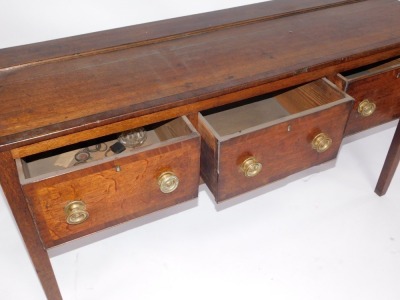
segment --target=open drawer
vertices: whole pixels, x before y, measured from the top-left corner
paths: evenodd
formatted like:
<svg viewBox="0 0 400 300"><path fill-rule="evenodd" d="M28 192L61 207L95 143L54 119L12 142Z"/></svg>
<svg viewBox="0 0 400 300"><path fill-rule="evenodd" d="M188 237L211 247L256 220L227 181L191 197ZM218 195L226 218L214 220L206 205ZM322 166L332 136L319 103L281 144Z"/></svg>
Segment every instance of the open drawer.
<svg viewBox="0 0 400 300"><path fill-rule="evenodd" d="M186 117L181 117L168 122L152 125L144 129L146 139L141 135L139 144L134 148L129 148L118 154L108 150L115 143L118 135L101 138L17 160L17 165L22 186L37 225L45 247L50 247L99 230L173 205L197 197L198 193L200 166L200 137ZM90 154L90 159L84 163L80 159L82 151ZM123 138L120 142L127 142Z"/></svg>
<svg viewBox="0 0 400 300"><path fill-rule="evenodd" d="M355 101L346 130L346 135L358 132L400 117L400 57L377 63L339 74L332 80L337 85L345 92L353 97Z"/></svg>
<svg viewBox="0 0 400 300"><path fill-rule="evenodd" d="M238 104L203 112L199 116L198 129L202 137L201 156L201 175L215 197L216 201L221 201L285 177L299 171L332 159L336 157L341 143L346 123L352 106L353 100L325 78L305 85L282 92L246 100Z"/></svg>

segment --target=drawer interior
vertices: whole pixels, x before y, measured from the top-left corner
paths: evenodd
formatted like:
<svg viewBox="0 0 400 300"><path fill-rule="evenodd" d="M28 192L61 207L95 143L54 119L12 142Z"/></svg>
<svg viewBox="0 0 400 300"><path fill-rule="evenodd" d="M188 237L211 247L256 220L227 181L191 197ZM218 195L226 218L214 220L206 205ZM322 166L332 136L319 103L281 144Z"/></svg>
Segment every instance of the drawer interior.
<svg viewBox="0 0 400 300"><path fill-rule="evenodd" d="M54 171L60 173L94 163L100 163L104 160L111 159L117 155L128 155L135 152L143 150L150 146L160 146L164 143L173 139L190 135L193 131L189 122L185 117L180 117L173 120L150 125L143 128L146 136L145 141L140 145L133 148L128 146L121 154L116 154L109 148L118 141L121 133L106 136L71 145L18 159L16 160L21 180L44 176L50 174L54 175ZM87 161L80 163L76 160L76 154L82 151L90 154L90 158Z"/></svg>
<svg viewBox="0 0 400 300"><path fill-rule="evenodd" d="M400 57L397 57L382 61L372 64L364 66L360 68L355 69L341 73L342 75L348 79L355 79L361 77L373 75L382 71L383 71L400 67Z"/></svg>
<svg viewBox="0 0 400 300"><path fill-rule="evenodd" d="M322 79L301 86L277 93L260 96L233 104L202 112L202 115L216 133L221 137L241 132L244 130L260 125L304 112L314 108L335 102L344 98L344 94L326 79Z"/></svg>

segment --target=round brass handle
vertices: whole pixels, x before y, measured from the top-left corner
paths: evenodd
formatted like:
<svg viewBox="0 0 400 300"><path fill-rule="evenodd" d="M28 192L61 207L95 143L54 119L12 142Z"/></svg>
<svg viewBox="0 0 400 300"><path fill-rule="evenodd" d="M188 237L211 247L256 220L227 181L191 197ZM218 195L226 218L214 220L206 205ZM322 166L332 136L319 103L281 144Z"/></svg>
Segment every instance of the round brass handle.
<svg viewBox="0 0 400 300"><path fill-rule="evenodd" d="M74 225L82 223L89 218L89 214L86 210L86 206L84 202L79 200L75 200L75 201L70 202L65 206L64 210L67 217L66 218L67 223L71 225Z"/></svg>
<svg viewBox="0 0 400 300"><path fill-rule="evenodd" d="M243 162L241 166L242 171L243 171L245 176L248 177L253 177L257 175L261 172L262 166L263 165L259 162L253 157L250 157L243 161Z"/></svg>
<svg viewBox="0 0 400 300"><path fill-rule="evenodd" d="M158 182L161 192L166 193L170 193L176 190L179 184L179 180L177 176L172 172L163 172L158 178Z"/></svg>
<svg viewBox="0 0 400 300"><path fill-rule="evenodd" d="M312 148L316 150L319 153L325 152L327 150L331 147L332 143L332 139L327 136L326 134L322 133L321 133L314 137L314 138L312 142Z"/></svg>
<svg viewBox="0 0 400 300"><path fill-rule="evenodd" d="M358 112L361 116L366 117L367 117L373 114L376 108L376 104L372 102L371 102L367 99L366 99L359 103L358 110Z"/></svg>

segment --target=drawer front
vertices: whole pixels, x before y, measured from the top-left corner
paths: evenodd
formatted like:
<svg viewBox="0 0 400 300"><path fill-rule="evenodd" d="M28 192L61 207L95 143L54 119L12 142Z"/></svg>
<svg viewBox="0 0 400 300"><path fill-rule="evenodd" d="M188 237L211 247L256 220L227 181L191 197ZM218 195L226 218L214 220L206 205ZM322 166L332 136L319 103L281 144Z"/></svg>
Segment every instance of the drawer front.
<svg viewBox="0 0 400 300"><path fill-rule="evenodd" d="M344 82L343 84L345 92L352 96L355 100L354 106L351 113L345 135L352 134L375 126L396 119L400 117L400 65L395 68L389 67L389 70L382 70L372 75L365 75L358 77L349 79L339 75L340 79Z"/></svg>
<svg viewBox="0 0 400 300"><path fill-rule="evenodd" d="M197 133L177 142L171 142L160 147L147 150L81 170L22 186L28 200L44 244L47 248L99 230L176 204L197 197L199 181L200 139ZM73 222L87 214L90 216L80 224L68 224L66 220L68 216ZM171 192L177 180L174 176L178 177L178 187Z"/></svg>
<svg viewBox="0 0 400 300"><path fill-rule="evenodd" d="M202 167L202 175L208 183L217 201L221 201L283 178L297 172L330 160L336 157L341 144L345 127L352 105L352 101L341 102L341 103L319 111L297 118L270 126L223 141L219 144L219 150L213 152L209 143L202 144L202 164L205 164L203 160L208 159L212 160L213 153L218 153L218 159L209 164L207 168ZM322 132L332 140L331 146L325 152L319 152L311 145ZM257 164L261 164L261 170L256 176L251 176L252 169L257 172ZM245 176L245 171L250 167L250 176Z"/></svg>

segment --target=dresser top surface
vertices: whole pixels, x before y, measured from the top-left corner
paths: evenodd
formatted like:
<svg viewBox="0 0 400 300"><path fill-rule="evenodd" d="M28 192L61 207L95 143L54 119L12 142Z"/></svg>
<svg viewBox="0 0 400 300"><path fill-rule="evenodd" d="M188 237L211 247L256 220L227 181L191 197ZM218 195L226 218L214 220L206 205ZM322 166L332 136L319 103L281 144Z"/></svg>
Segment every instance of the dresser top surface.
<svg viewBox="0 0 400 300"><path fill-rule="evenodd" d="M360 1L318 0L296 1L282 0L251 5L232 9L106 31L92 34L0 50L0 150L98 126L196 102L282 79L323 70L330 73L339 65L380 52L392 50L400 55L400 2L396 0L368 0Z"/></svg>

